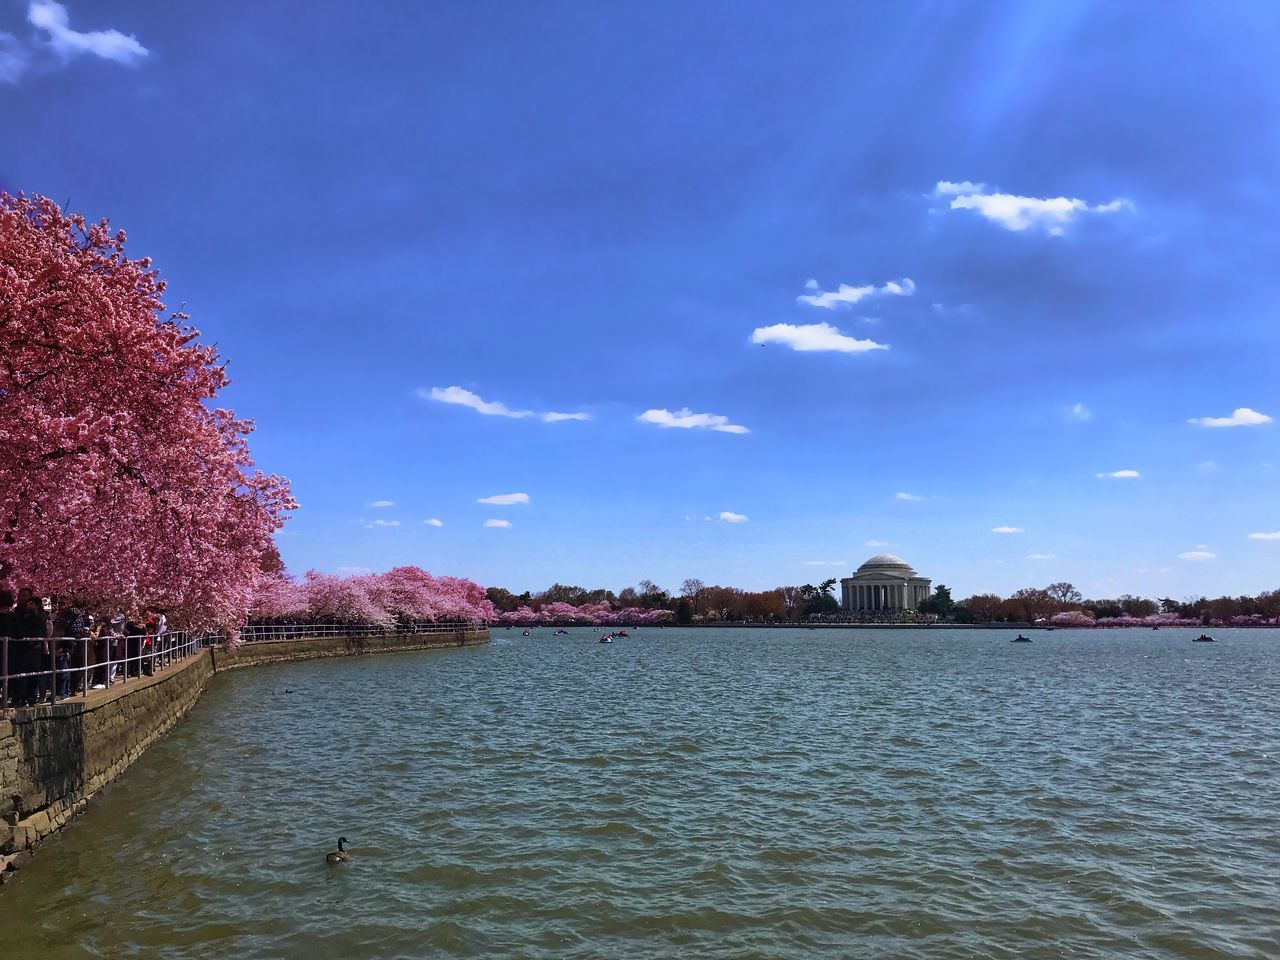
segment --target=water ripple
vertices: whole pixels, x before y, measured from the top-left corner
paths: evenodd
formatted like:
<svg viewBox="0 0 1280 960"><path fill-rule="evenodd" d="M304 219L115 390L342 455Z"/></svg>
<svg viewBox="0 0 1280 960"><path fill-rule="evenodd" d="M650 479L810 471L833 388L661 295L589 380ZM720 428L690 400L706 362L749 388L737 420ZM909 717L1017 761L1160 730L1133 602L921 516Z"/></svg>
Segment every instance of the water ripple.
<svg viewBox="0 0 1280 960"><path fill-rule="evenodd" d="M393 957L664 958L679 954L742 958L817 956L1106 960L1280 957L1280 836L1274 828L1280 785L1280 647L1264 632L1229 632L1210 650L1194 649L1182 632L1045 634L1034 647L1009 649L1005 633L696 632L645 630L603 649L585 632L525 639L501 632L491 647L284 665L218 678L194 712L0 892L0 937L5 957ZM353 860L336 868L322 862L340 832L351 840Z"/></svg>

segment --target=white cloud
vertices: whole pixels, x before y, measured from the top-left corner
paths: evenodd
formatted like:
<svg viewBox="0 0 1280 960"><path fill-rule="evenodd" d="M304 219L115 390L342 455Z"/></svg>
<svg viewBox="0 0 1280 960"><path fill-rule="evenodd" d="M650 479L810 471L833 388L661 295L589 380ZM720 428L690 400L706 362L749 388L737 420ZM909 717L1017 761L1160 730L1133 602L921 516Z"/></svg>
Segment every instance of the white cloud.
<svg viewBox="0 0 1280 960"><path fill-rule="evenodd" d="M362 524L367 528L384 528L399 527L401 524L399 520L376 519Z"/></svg>
<svg viewBox="0 0 1280 960"><path fill-rule="evenodd" d="M83 53L87 53L120 63L129 64L147 56L149 52L131 35L125 35L114 29L101 31L83 32L70 29L67 8L53 0L33 0L28 7L28 20L34 26L48 33L51 46L59 53L67 57Z"/></svg>
<svg viewBox="0 0 1280 960"><path fill-rule="evenodd" d="M431 518L423 520L423 524L435 527L443 527L443 522L436 518Z"/></svg>
<svg viewBox="0 0 1280 960"><path fill-rule="evenodd" d="M816 279L810 278L804 284L805 289L814 290L820 289L820 285Z"/></svg>
<svg viewBox="0 0 1280 960"><path fill-rule="evenodd" d="M727 417L708 413L694 413L688 408L682 408L674 413L664 408L647 410L636 418L640 422L653 424L663 428L703 429L736 434L745 434L750 432L747 427L730 423Z"/></svg>
<svg viewBox="0 0 1280 960"><path fill-rule="evenodd" d="M986 183L975 183L967 180L958 182L941 181L937 183L933 192L934 197L965 195L983 193L986 189Z"/></svg>
<svg viewBox="0 0 1280 960"><path fill-rule="evenodd" d="M1202 548L1177 554L1180 559L1191 561L1199 561L1212 559L1216 558L1216 554L1204 548Z"/></svg>
<svg viewBox="0 0 1280 960"><path fill-rule="evenodd" d="M1235 409L1229 417L1208 417L1190 418L1187 422L1196 425L1212 428L1221 428L1242 426L1259 425L1271 422L1273 418L1269 416L1246 407Z"/></svg>
<svg viewBox="0 0 1280 960"><path fill-rule="evenodd" d="M474 393L458 386L451 386L444 388L433 387L429 391L417 390L419 397L444 403L459 405L470 408L483 415L516 418L526 418L534 415L532 411L514 410L499 402L486 401Z"/></svg>
<svg viewBox="0 0 1280 960"><path fill-rule="evenodd" d="M1015 534L1023 532L1023 528L1006 525L993 527L991 532L999 534Z"/></svg>
<svg viewBox="0 0 1280 960"><path fill-rule="evenodd" d="M9 83L16 83L27 69L30 59L29 54L15 36L4 32L0 32L0 82Z"/></svg>
<svg viewBox="0 0 1280 960"><path fill-rule="evenodd" d="M1211 476L1219 474L1222 470L1221 466L1211 459L1197 463L1196 468L1197 474L1204 476Z"/></svg>
<svg viewBox="0 0 1280 960"><path fill-rule="evenodd" d="M1248 534L1248 539L1262 541L1280 541L1280 531L1275 532L1256 532Z"/></svg>
<svg viewBox="0 0 1280 960"><path fill-rule="evenodd" d="M497 495L477 499L476 503L495 505L508 505L527 504L531 501L529 495L525 493L513 493L509 494Z"/></svg>
<svg viewBox="0 0 1280 960"><path fill-rule="evenodd" d="M906 492L897 492L895 495L895 499L899 501L907 501L912 502L926 499L922 496Z"/></svg>
<svg viewBox="0 0 1280 960"><path fill-rule="evenodd" d="M1082 403L1076 403L1066 411L1066 417L1070 420L1080 422L1089 421L1092 417L1092 411Z"/></svg>
<svg viewBox="0 0 1280 960"><path fill-rule="evenodd" d="M870 540L866 541L864 545L868 547L885 547L891 544L888 542L875 539Z"/></svg>
<svg viewBox="0 0 1280 960"><path fill-rule="evenodd" d="M1117 479L1133 479L1141 477L1139 471L1131 469L1122 469L1106 473L1098 472L1095 476L1100 479L1116 478Z"/></svg>
<svg viewBox="0 0 1280 960"><path fill-rule="evenodd" d="M1045 561L1055 559L1055 554L1034 553L1027 556L1027 560L1038 561Z"/></svg>
<svg viewBox="0 0 1280 960"><path fill-rule="evenodd" d="M753 331L751 342L756 344L777 343L783 344L798 352L833 352L856 353L888 349L888 345L879 343L869 339L859 340L844 334L836 328L826 323L802 325L779 323L771 326L758 328Z"/></svg>
<svg viewBox="0 0 1280 960"><path fill-rule="evenodd" d="M512 525L510 521L503 519L488 519L484 521L483 527L488 528L495 528L508 529L512 527Z"/></svg>
<svg viewBox="0 0 1280 960"><path fill-rule="evenodd" d="M388 508L393 507L396 505L394 501L382 499L384 500L377 500L370 502L368 506L371 508Z"/></svg>
<svg viewBox="0 0 1280 960"><path fill-rule="evenodd" d="M512 409L502 402L485 400L473 392L458 386L451 386L444 388L434 387L429 390L419 389L416 393L422 399L463 406L487 416L498 416L516 419L536 418L548 423L590 420L590 415L585 413L569 413L553 412L538 413L528 410Z"/></svg>
<svg viewBox="0 0 1280 960"><path fill-rule="evenodd" d="M730 523L741 523L746 522L750 519L745 515L729 511L722 511L719 515L719 520Z"/></svg>
<svg viewBox="0 0 1280 960"><path fill-rule="evenodd" d="M889 281L879 288L874 285L854 286L841 283L835 291L821 291L814 280L812 286L806 284L807 289L820 291L816 293L797 296L797 302L803 303L823 309L846 308L869 296L880 295L911 296L915 291L915 284L910 278L904 278L899 281Z"/></svg>
<svg viewBox="0 0 1280 960"><path fill-rule="evenodd" d="M1011 231L1020 232L1033 227L1041 228L1051 235L1058 236L1063 234L1067 225L1080 213L1105 214L1134 209L1132 202L1126 199L1116 199L1106 203L1092 206L1079 198L1036 198L1004 193L989 193L984 183L939 181L934 190L934 197L951 197L949 204L951 209L971 210Z"/></svg>

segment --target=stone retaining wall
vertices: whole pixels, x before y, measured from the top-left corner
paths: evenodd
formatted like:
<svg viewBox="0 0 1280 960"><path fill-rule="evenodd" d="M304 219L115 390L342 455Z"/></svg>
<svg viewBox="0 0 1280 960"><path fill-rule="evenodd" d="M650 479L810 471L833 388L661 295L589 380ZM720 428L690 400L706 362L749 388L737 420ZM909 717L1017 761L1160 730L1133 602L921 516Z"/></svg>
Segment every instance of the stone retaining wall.
<svg viewBox="0 0 1280 960"><path fill-rule="evenodd" d="M194 706L214 672L296 660L477 645L489 642L489 630L424 634L394 634L356 638L332 637L248 643L231 652L211 647L157 674L55 704L0 712L0 883L30 856L38 844L82 811L95 793L120 774Z"/></svg>
<svg viewBox="0 0 1280 960"><path fill-rule="evenodd" d="M474 645L490 642L489 630L476 630L441 633L413 634L391 634L357 637L334 637L265 641L245 644L233 650L214 649L215 670L219 672L244 667L306 659L408 651Z"/></svg>

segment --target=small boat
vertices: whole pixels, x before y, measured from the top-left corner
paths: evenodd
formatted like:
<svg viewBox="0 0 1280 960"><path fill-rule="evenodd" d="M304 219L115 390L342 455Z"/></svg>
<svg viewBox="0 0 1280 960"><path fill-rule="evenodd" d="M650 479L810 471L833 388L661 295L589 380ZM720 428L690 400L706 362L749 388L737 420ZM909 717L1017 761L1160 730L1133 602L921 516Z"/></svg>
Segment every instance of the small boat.
<svg viewBox="0 0 1280 960"><path fill-rule="evenodd" d="M1159 626L1152 626L1152 628L1150 628L1154 631L1158 631L1160 629Z"/></svg>
<svg viewBox="0 0 1280 960"><path fill-rule="evenodd" d="M598 642L603 644L604 643L613 643L613 635L602 635Z"/></svg>
<svg viewBox="0 0 1280 960"><path fill-rule="evenodd" d="M627 637L629 633L625 630L620 630L615 633L614 636L619 637Z"/></svg>
<svg viewBox="0 0 1280 960"><path fill-rule="evenodd" d="M1203 633L1198 638L1194 638L1192 642L1203 643L1209 643L1216 642L1215 638Z"/></svg>
<svg viewBox="0 0 1280 960"><path fill-rule="evenodd" d="M568 635L568 631L564 629L558 629L552 634L557 636L561 635Z"/></svg>
<svg viewBox="0 0 1280 960"><path fill-rule="evenodd" d="M526 629L522 632L522 636L527 637L531 636L531 635L530 631Z"/></svg>
<svg viewBox="0 0 1280 960"><path fill-rule="evenodd" d="M1012 643L1031 643L1032 641L1030 638L1026 637L1020 634L1010 641Z"/></svg>

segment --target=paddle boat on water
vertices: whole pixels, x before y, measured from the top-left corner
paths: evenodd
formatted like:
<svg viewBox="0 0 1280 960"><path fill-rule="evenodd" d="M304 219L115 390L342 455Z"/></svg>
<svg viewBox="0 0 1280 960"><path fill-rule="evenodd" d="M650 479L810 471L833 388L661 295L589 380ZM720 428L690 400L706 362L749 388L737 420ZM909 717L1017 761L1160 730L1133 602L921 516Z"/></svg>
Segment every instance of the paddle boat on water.
<svg viewBox="0 0 1280 960"><path fill-rule="evenodd" d="M1215 638L1203 633L1199 637L1194 638L1192 642L1203 643L1211 643L1216 642Z"/></svg>
<svg viewBox="0 0 1280 960"><path fill-rule="evenodd" d="M1019 633L1014 639L1009 642L1014 643L1030 643L1033 641L1031 639Z"/></svg>
<svg viewBox="0 0 1280 960"><path fill-rule="evenodd" d="M556 630L553 635L557 636L564 635L568 635L568 631L562 628Z"/></svg>
<svg viewBox="0 0 1280 960"><path fill-rule="evenodd" d="M598 642L603 644L604 643L614 643L613 634L605 634L601 636Z"/></svg>

